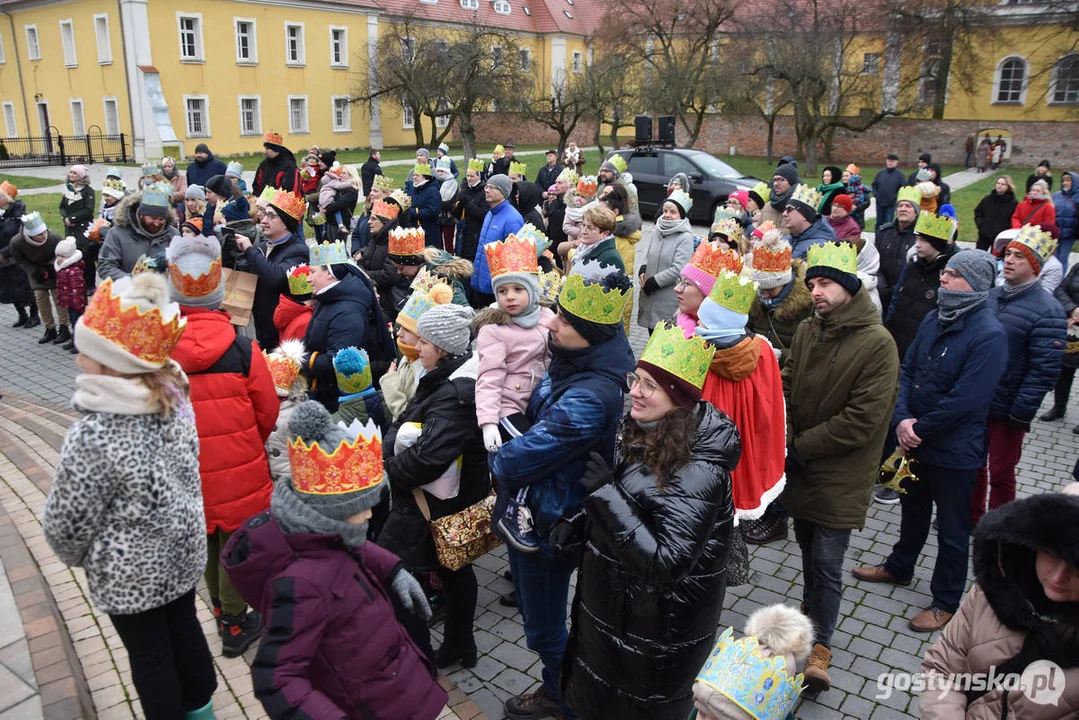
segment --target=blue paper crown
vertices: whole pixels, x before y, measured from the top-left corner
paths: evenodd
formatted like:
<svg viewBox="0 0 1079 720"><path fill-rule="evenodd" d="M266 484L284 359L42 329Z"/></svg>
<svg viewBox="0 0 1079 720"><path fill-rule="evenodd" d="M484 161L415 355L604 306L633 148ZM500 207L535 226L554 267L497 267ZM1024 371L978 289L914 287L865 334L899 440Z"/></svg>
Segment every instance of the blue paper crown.
<svg viewBox="0 0 1079 720"><path fill-rule="evenodd" d="M155 186L148 187L142 191L140 203L149 207L156 206L161 206L168 207L170 203L170 194L159 188Z"/></svg>
<svg viewBox="0 0 1079 720"><path fill-rule="evenodd" d="M527 223L516 233L516 237L520 240L532 239L535 245L537 257L541 256L551 245L551 242L545 234L531 223Z"/></svg>
<svg viewBox="0 0 1079 720"><path fill-rule="evenodd" d="M343 264L350 263L351 259L346 249L344 242L339 241L332 243L325 243L310 246L309 264L312 266L326 266L336 264Z"/></svg>
<svg viewBox="0 0 1079 720"><path fill-rule="evenodd" d="M800 693L804 677L800 674L792 679L787 672L785 659L781 657L764 658L760 653L757 639L750 636L734 642L732 628L728 628L721 635L707 661L697 677L697 681L706 684L729 699L756 720L767 720L788 715Z"/></svg>

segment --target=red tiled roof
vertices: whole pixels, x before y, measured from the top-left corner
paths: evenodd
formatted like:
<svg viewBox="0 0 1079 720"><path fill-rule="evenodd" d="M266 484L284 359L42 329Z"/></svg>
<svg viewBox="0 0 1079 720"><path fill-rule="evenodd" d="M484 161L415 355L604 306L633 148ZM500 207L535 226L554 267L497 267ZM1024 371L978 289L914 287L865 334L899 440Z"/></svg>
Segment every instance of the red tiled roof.
<svg viewBox="0 0 1079 720"><path fill-rule="evenodd" d="M494 0L479 0L479 10L470 10L461 6L460 0L437 0L433 2L421 2L417 0L367 0L392 16L410 16L419 20L443 23L465 24L475 22L483 26L497 27L504 30L539 34L560 33L582 36L590 35L599 24L606 8L597 0L573 0L573 5L567 0L508 0L512 11L507 15L494 12ZM363 4L363 0L343 0L350 3Z"/></svg>

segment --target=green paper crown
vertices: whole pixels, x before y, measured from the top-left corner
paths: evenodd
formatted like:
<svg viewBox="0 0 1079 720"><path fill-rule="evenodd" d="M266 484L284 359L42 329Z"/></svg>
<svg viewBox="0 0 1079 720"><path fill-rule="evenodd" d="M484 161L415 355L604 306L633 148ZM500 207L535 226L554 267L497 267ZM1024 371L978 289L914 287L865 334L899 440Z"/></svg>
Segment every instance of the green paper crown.
<svg viewBox="0 0 1079 720"><path fill-rule="evenodd" d="M756 297L758 287L757 283L724 269L718 276L708 297L717 304L739 314L748 315Z"/></svg>
<svg viewBox="0 0 1079 720"><path fill-rule="evenodd" d="M338 387L340 395L348 395L362 392L371 386L373 381L369 359L366 351L352 347L346 347L336 353L333 362Z"/></svg>
<svg viewBox="0 0 1079 720"><path fill-rule="evenodd" d="M629 295L616 289L608 289L598 282L587 283L584 276L573 273L565 279L558 301L561 308L579 318L602 325L612 325L621 323L623 310Z"/></svg>
<svg viewBox="0 0 1079 720"><path fill-rule="evenodd" d="M803 684L804 676L800 674L792 678L787 674L785 658L781 656L763 657L757 638L747 637L737 641L733 640L733 628L728 628L721 635L696 679L697 681L714 689L730 700L755 720L765 720L787 717L798 698Z"/></svg>
<svg viewBox="0 0 1079 720"><path fill-rule="evenodd" d="M654 365L698 388L703 388L715 350L699 335L686 339L681 328L673 323L660 323L652 334L639 360Z"/></svg>
<svg viewBox="0 0 1079 720"><path fill-rule="evenodd" d="M897 194L896 202L906 201L912 203L915 207L919 207L922 199L922 195L920 190L913 186L905 186L900 188Z"/></svg>
<svg viewBox="0 0 1079 720"><path fill-rule="evenodd" d="M814 245L809 248L807 254L807 269L820 266L831 267L846 273L857 275L857 251L854 245L848 242L830 241L823 244Z"/></svg>
<svg viewBox="0 0 1079 720"><path fill-rule="evenodd" d="M265 186L258 199L259 200L268 203L273 201L279 191L278 189L269 186Z"/></svg>
<svg viewBox="0 0 1079 720"><path fill-rule="evenodd" d="M950 244L958 225L957 219L940 215L923 210L918 215L914 231L917 234L941 240Z"/></svg>
<svg viewBox="0 0 1079 720"><path fill-rule="evenodd" d="M309 295L315 293L309 279L310 265L302 265L291 268L287 273L287 277L290 294L296 296Z"/></svg>
<svg viewBox="0 0 1079 720"><path fill-rule="evenodd" d="M1048 261L1055 251L1057 246L1057 241L1053 239L1050 233L1042 230L1039 226L1027 224L1022 227L1018 235L1012 242L1024 245L1030 249L1039 259L1042 264Z"/></svg>
<svg viewBox="0 0 1079 720"><path fill-rule="evenodd" d="M383 175L375 175L372 186L387 194L391 192L396 188L396 184L389 176Z"/></svg>
<svg viewBox="0 0 1079 720"><path fill-rule="evenodd" d="M426 176L433 176L433 172L431 164L421 163L415 163L412 173L421 175Z"/></svg>
<svg viewBox="0 0 1079 720"><path fill-rule="evenodd" d="M799 202L804 204L815 210L819 208L823 198L822 194L806 184L798 184L794 189L789 202Z"/></svg>
<svg viewBox="0 0 1079 720"><path fill-rule="evenodd" d="M527 172L527 164L515 161L510 163L509 169L509 173L518 175L525 176Z"/></svg>
<svg viewBox="0 0 1079 720"><path fill-rule="evenodd" d="M477 158L473 158L468 160L467 169L479 173L483 172L485 168L485 164L483 160Z"/></svg>
<svg viewBox="0 0 1079 720"><path fill-rule="evenodd" d="M627 163L624 157L619 154L613 154L608 158L608 162L615 166L619 173L620 174L625 172L627 168Z"/></svg>
<svg viewBox="0 0 1079 720"><path fill-rule="evenodd" d="M333 243L323 243L319 245L313 245L309 246L310 254L309 264L313 266L327 266L335 264L342 264L352 262L343 241L338 241Z"/></svg>
<svg viewBox="0 0 1079 720"><path fill-rule="evenodd" d="M766 203L769 201L771 194L771 189L765 182L758 182L751 190L751 192L757 195Z"/></svg>

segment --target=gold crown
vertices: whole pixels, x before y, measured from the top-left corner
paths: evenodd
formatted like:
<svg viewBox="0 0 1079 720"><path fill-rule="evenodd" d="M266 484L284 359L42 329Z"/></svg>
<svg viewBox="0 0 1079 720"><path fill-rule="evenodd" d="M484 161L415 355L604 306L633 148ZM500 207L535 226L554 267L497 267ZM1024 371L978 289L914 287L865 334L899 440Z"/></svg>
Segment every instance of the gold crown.
<svg viewBox="0 0 1079 720"><path fill-rule="evenodd" d="M817 211L823 199L823 195L810 186L805 184L796 185L788 202L798 202L808 206L815 211Z"/></svg>
<svg viewBox="0 0 1079 720"><path fill-rule="evenodd" d="M288 442L293 487L300 493L311 495L339 495L373 488L383 481L382 448L381 434L369 419L367 426L361 426L361 431L353 441L343 440L328 452L316 441L309 445L299 436Z"/></svg>
<svg viewBox="0 0 1079 720"><path fill-rule="evenodd" d="M408 228L396 227L389 232L388 251L390 255L404 257L422 255L425 247L425 231L421 228Z"/></svg>
<svg viewBox="0 0 1079 720"><path fill-rule="evenodd" d="M556 269L549 272L539 274L540 299L541 303L548 305L554 305L558 298L563 286L564 278Z"/></svg>
<svg viewBox="0 0 1079 720"><path fill-rule="evenodd" d="M142 313L135 304L125 307L121 296L113 293L113 281L108 279L99 285L79 321L83 326L111 343L119 346L142 361L157 365L164 365L178 342L186 326L186 320L177 313L166 322L160 309L156 307Z"/></svg>
<svg viewBox="0 0 1079 720"><path fill-rule="evenodd" d="M535 274L539 272L535 243L531 238L520 238L512 233L503 241L489 243L484 246L490 273L491 280L508 273L530 273Z"/></svg>
<svg viewBox="0 0 1079 720"><path fill-rule="evenodd" d="M578 179L576 190L577 194L587 197L594 197L598 188L598 182L596 176L585 176Z"/></svg>
<svg viewBox="0 0 1079 720"><path fill-rule="evenodd" d="M784 242L783 247L774 249L764 244L759 245L753 250L752 263L754 271L772 273L783 273L791 270L792 256L792 250L789 244Z"/></svg>
<svg viewBox="0 0 1079 720"><path fill-rule="evenodd" d="M921 235L941 240L947 243L951 242L958 225L957 219L922 210L918 215L914 230L915 234Z"/></svg>
<svg viewBox="0 0 1079 720"><path fill-rule="evenodd" d="M721 271L726 270L735 273L741 273L743 266L743 261L736 252L718 243L701 242L688 263L713 277L718 277Z"/></svg>
<svg viewBox="0 0 1079 720"><path fill-rule="evenodd" d="M598 282L587 283L584 276L573 273L565 279L559 298L559 304L562 309L582 319L604 325L620 324L623 311L628 298L628 293L615 288L608 289Z"/></svg>
<svg viewBox="0 0 1079 720"><path fill-rule="evenodd" d="M408 211L411 207L411 198L401 189L395 189L389 193L389 197L397 203L401 209L402 212Z"/></svg>
<svg viewBox="0 0 1079 720"><path fill-rule="evenodd" d="M283 145L283 138L281 134L271 130L264 133L264 143L267 143L277 145Z"/></svg>
<svg viewBox="0 0 1079 720"><path fill-rule="evenodd" d="M417 324L421 315L435 305L452 303L453 291L446 283L435 283L428 292L416 290L411 294L396 318L397 324L414 333L417 329Z"/></svg>
<svg viewBox="0 0 1079 720"><path fill-rule="evenodd" d="M624 173L627 168L627 163L625 159L622 155L616 153L611 155L607 160L618 170L619 174Z"/></svg>
<svg viewBox="0 0 1079 720"><path fill-rule="evenodd" d="M425 176L433 176L433 173L431 165L427 163L416 163L413 168L412 174L417 174Z"/></svg>
<svg viewBox="0 0 1079 720"><path fill-rule="evenodd" d="M171 282L175 289L183 296L189 298L200 298L205 297L219 288L222 281L222 267L220 258L216 258L212 262L206 273L197 276L193 276L181 271L178 264L174 262L169 262L168 268Z"/></svg>
<svg viewBox="0 0 1079 720"><path fill-rule="evenodd" d="M485 168L485 164L483 160L476 158L468 159L467 170L472 171L479 173L483 172Z"/></svg>
<svg viewBox="0 0 1079 720"><path fill-rule="evenodd" d="M524 163L514 161L510 163L509 169L509 173L518 175L525 176L527 172L527 165Z"/></svg>
<svg viewBox="0 0 1079 720"><path fill-rule="evenodd" d="M725 270L718 275L717 280L708 296L713 302L734 312L745 315L749 313L757 294L757 283L731 272Z"/></svg>
<svg viewBox="0 0 1079 720"><path fill-rule="evenodd" d="M373 182L373 187L378 189L385 193L391 193L396 187L395 182L388 176L379 174L379 175L374 176Z"/></svg>
<svg viewBox="0 0 1079 720"><path fill-rule="evenodd" d="M853 275L857 274L857 251L854 245L848 242L830 241L823 244L812 245L807 251L807 269L820 266L827 266Z"/></svg>
<svg viewBox="0 0 1079 720"><path fill-rule="evenodd" d="M283 340L275 351L268 353L263 349L263 355L271 374L275 387L286 392L290 390L300 375L301 369L300 361L304 351L302 341L296 340Z"/></svg>
<svg viewBox="0 0 1079 720"><path fill-rule="evenodd" d="M420 268L416 276L410 284L410 288L427 294L435 285L445 282L437 274L430 272L425 266Z"/></svg>
<svg viewBox="0 0 1079 720"><path fill-rule="evenodd" d="M273 207L285 213L295 220L301 221L306 211L306 202L301 198L289 191L278 191L270 202Z"/></svg>
<svg viewBox="0 0 1079 720"><path fill-rule="evenodd" d="M372 386L373 379L370 363L367 352L350 346L342 349L336 353L333 359L333 363L338 389L341 395L349 395L361 392Z"/></svg>
<svg viewBox="0 0 1079 720"><path fill-rule="evenodd" d="M1048 261L1055 251L1057 244L1049 232L1044 231L1038 226L1027 224L1022 227L1016 238L1009 243L1018 243L1027 247L1034 253L1042 264Z"/></svg>
<svg viewBox="0 0 1079 720"><path fill-rule="evenodd" d="M732 217L723 217L713 224L710 230L710 234L720 234L729 239L737 240L743 237L744 231L741 225L737 219Z"/></svg>
<svg viewBox="0 0 1079 720"><path fill-rule="evenodd" d="M313 294L314 290L309 278L311 267L305 264L291 268L286 272L290 295L296 296Z"/></svg>
<svg viewBox="0 0 1079 720"><path fill-rule="evenodd" d="M896 202L906 201L912 203L916 208L920 206L922 195L921 191L914 186L904 186L898 190Z"/></svg>
<svg viewBox="0 0 1079 720"><path fill-rule="evenodd" d="M373 203L372 210L372 214L388 220L394 220L399 216L400 210L399 206L393 203L389 203L382 200L377 200Z"/></svg>
<svg viewBox="0 0 1079 720"><path fill-rule="evenodd" d="M703 387L715 350L701 337L696 335L686 340L681 328L675 324L663 322L656 326L639 360L649 363L698 388Z"/></svg>

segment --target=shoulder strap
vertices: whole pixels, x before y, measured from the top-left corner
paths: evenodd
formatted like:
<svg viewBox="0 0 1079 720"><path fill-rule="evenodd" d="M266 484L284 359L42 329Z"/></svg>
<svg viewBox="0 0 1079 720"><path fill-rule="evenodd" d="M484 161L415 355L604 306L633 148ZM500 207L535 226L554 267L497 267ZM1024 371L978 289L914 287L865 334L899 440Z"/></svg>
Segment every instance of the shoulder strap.
<svg viewBox="0 0 1079 720"><path fill-rule="evenodd" d="M417 488L412 491L413 496L418 507L425 520L429 522L431 519L429 507L426 499L424 490L421 488Z"/></svg>

